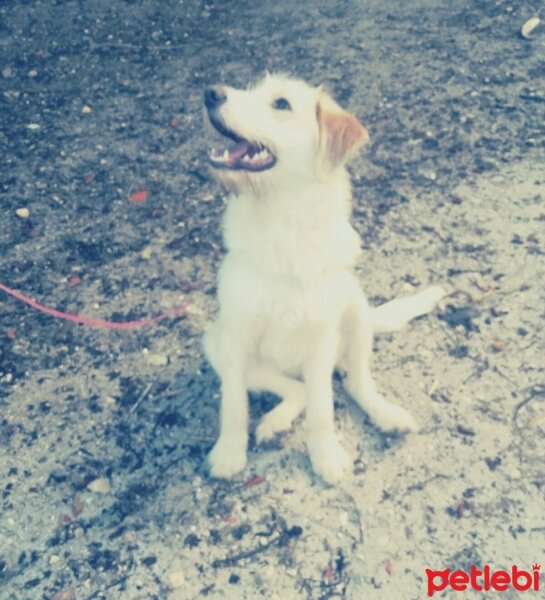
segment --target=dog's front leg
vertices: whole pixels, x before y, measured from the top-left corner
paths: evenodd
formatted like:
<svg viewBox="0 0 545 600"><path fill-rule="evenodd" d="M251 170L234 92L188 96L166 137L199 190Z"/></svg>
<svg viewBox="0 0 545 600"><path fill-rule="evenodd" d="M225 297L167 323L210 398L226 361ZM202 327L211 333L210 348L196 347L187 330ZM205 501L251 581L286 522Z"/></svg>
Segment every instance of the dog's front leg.
<svg viewBox="0 0 545 600"><path fill-rule="evenodd" d="M351 459L338 440L334 428L334 405L332 379L339 341L337 331L324 327L313 332L309 340L309 354L305 362L304 373L306 392L306 443L314 471L322 477L327 483L334 483L342 477L351 465Z"/></svg>
<svg viewBox="0 0 545 600"><path fill-rule="evenodd" d="M245 376L247 349L247 341L240 328L232 326L221 326L216 329L211 338L205 341L208 356L221 381L220 435L208 458L210 469L210 473L213 477L230 478L244 469L247 459L248 427L248 397Z"/></svg>

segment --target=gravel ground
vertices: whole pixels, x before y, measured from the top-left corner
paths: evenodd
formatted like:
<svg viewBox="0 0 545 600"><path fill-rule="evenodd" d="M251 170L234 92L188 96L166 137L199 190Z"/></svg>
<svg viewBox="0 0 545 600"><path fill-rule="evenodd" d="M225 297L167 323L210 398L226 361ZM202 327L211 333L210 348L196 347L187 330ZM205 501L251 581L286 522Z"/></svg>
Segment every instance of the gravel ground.
<svg viewBox="0 0 545 600"><path fill-rule="evenodd" d="M280 599L420 600L426 596L426 569L507 568L545 562L545 394L543 325L545 318L545 27L539 26L530 40L519 35L522 23L544 11L542 1L457 0L447 3L382 0L286 3L103 0L5 0L0 6L0 257L0 281L56 308L97 318L127 320L155 314L183 302L188 306L184 315L133 331L98 330L51 318L0 294L0 596L1 600ZM200 335L215 312L215 273L222 254L220 228L225 196L207 174L201 108L203 87L221 81L242 86L267 69L287 71L329 88L337 99L359 116L371 132L372 144L352 164L355 226L362 234L365 260L358 273L373 303L431 283L443 283L451 293L438 312L415 323L406 331L376 339L377 380L383 390L418 416L421 432L403 439L381 435L340 391L337 395L338 430L354 458L354 474L336 488L326 487L312 474L299 427L263 449L252 447L247 471L231 483L209 480L203 462L217 435L218 383L200 351ZM254 397L253 418L274 406L274 397ZM482 600L490 594L445 591L435 597ZM508 590L503 599L522 597Z"/></svg>

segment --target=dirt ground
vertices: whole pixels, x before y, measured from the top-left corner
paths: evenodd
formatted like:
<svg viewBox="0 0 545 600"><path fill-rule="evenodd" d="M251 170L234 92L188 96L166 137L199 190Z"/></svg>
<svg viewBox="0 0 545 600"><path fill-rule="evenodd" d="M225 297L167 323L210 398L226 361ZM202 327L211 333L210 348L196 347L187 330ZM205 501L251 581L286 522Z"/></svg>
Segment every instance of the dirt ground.
<svg viewBox="0 0 545 600"><path fill-rule="evenodd" d="M278 599L419 600L426 597L426 569L469 569L470 565L528 569L545 561L545 311L545 27L539 26L530 40L519 35L523 22L543 12L542 0L362 1L275 3L127 0L5 0L0 6L0 281L59 309L104 319L127 320L155 314L185 301L185 315L132 331L98 330L51 318L0 292L0 599L9 600ZM316 84L323 83L368 126L373 142L351 165L354 185L354 224L362 234L365 259L358 274L374 303L439 282L452 292L437 313L413 323L408 330L376 339L376 377L385 393L413 411L422 430L404 439L380 435L339 389L336 402L339 433L354 458L353 475L336 488L327 487L311 472L300 427L264 448L252 446L246 473L230 483L208 479L204 463L218 430L218 382L200 352L200 335L215 312L215 273L222 255L220 229L225 194L208 177L202 128L202 90L211 83L245 84L268 69L292 72ZM255 397L252 406L253 421L274 404L274 397ZM494 594L445 591L435 597L482 600ZM538 597L540 592L507 592L501 598Z"/></svg>

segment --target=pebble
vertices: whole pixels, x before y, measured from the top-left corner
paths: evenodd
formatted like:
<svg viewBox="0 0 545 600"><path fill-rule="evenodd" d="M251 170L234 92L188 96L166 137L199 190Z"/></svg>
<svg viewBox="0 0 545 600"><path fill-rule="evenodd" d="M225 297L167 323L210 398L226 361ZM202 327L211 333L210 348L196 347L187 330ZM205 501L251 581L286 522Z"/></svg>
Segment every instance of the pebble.
<svg viewBox="0 0 545 600"><path fill-rule="evenodd" d="M29 218L30 214L29 209L25 207L20 207L22 208L17 208L15 212L18 217L22 219L26 219Z"/></svg>
<svg viewBox="0 0 545 600"><path fill-rule="evenodd" d="M141 251L141 258L145 260L149 260L151 256L153 251L152 247L148 246Z"/></svg>
<svg viewBox="0 0 545 600"><path fill-rule="evenodd" d="M419 172L423 177L431 181L436 181L437 177L436 173L432 170L428 169L420 169Z"/></svg>
<svg viewBox="0 0 545 600"><path fill-rule="evenodd" d="M81 110L81 113L84 114L89 114L92 112L92 108L90 106L86 105L84 105Z"/></svg>
<svg viewBox="0 0 545 600"><path fill-rule="evenodd" d="M168 361L168 357L160 354L150 353L148 353L146 357L147 361L150 365L157 366L163 366L167 365Z"/></svg>
<svg viewBox="0 0 545 600"><path fill-rule="evenodd" d="M101 398L101 403L105 406L112 406L116 404L116 401L114 397L110 396L106 396Z"/></svg>
<svg viewBox="0 0 545 600"><path fill-rule="evenodd" d="M56 593L53 597L52 600L76 600L76 592L74 588L70 587L71 588L65 588Z"/></svg>
<svg viewBox="0 0 545 600"><path fill-rule="evenodd" d="M185 582L185 576L181 570L173 570L167 574L166 582L169 588L174 589L180 588Z"/></svg>
<svg viewBox="0 0 545 600"><path fill-rule="evenodd" d="M137 539L135 532L131 531L126 531L123 535L122 537L123 541L127 544L132 544L136 543Z"/></svg>
<svg viewBox="0 0 545 600"><path fill-rule="evenodd" d="M109 493L110 489L110 483L108 478L97 478L89 483L86 488L92 492L104 494Z"/></svg>
<svg viewBox="0 0 545 600"><path fill-rule="evenodd" d="M514 468L510 471L509 475L510 473L511 478L516 479L520 479L522 476L522 474L520 470L516 468Z"/></svg>
<svg viewBox="0 0 545 600"><path fill-rule="evenodd" d="M275 570L274 565L270 564L265 567L265 568L262 573L263 578L264 578L268 580L272 580L276 573L275 574Z"/></svg>
<svg viewBox="0 0 545 600"><path fill-rule="evenodd" d="M33 69L34 70L32 70L28 72L28 76L29 78L33 78L37 77L38 73L38 71Z"/></svg>
<svg viewBox="0 0 545 600"><path fill-rule="evenodd" d="M27 129L31 130L32 131L36 131L42 128L41 127L39 124L35 123L31 123L27 125Z"/></svg>
<svg viewBox="0 0 545 600"><path fill-rule="evenodd" d="M532 37L532 33L536 27L540 24L540 20L537 16L526 21L523 25L521 29L521 34L524 38L528 39Z"/></svg>
<svg viewBox="0 0 545 600"><path fill-rule="evenodd" d="M5 78L9 78L13 76L13 70L9 67L5 67L2 71L2 76Z"/></svg>

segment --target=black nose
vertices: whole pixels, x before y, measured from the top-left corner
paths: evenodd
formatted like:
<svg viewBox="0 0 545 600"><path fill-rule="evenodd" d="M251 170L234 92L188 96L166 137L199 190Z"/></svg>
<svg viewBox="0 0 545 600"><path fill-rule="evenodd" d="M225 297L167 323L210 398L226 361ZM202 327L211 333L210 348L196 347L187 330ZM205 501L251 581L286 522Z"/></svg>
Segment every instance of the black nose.
<svg viewBox="0 0 545 600"><path fill-rule="evenodd" d="M215 86L208 89L204 91L204 98L205 106L209 109L213 109L218 107L225 102L227 98L225 90L222 86Z"/></svg>

